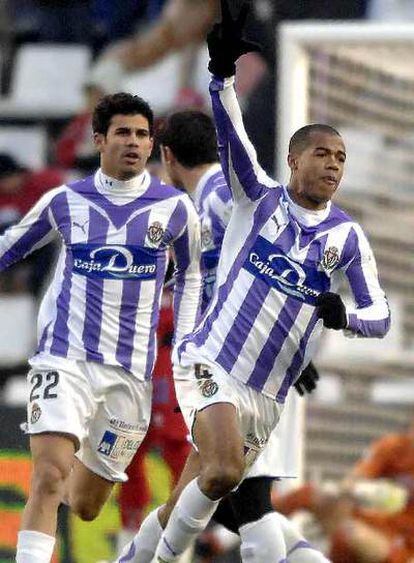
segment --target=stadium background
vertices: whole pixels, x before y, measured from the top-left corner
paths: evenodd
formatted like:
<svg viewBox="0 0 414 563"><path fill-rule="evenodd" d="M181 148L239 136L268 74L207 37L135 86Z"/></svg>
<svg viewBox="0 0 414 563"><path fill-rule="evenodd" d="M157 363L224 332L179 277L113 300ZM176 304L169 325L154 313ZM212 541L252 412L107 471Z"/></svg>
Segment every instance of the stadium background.
<svg viewBox="0 0 414 563"><path fill-rule="evenodd" d="M323 376L316 392L307 402L304 418L304 476L321 481L341 479L373 439L387 432L407 427L413 410L414 260L413 246L414 206L412 151L414 147L414 74L412 67L414 26L394 24L374 29L376 24L361 19L358 23L326 24L304 23L285 26L279 33L280 64L277 80L273 66L263 69L254 58L244 62L245 76L252 78L239 87L248 120L252 121L252 103L265 108L257 93L267 76L279 90L280 111L275 111L280 150L272 150L282 180L286 180L283 164L287 136L306 121L324 121L338 127L344 136L349 154L344 182L337 201L362 223L373 245L381 276L389 297L393 320L392 332L384 342L356 342L328 333L316 362ZM90 80L92 62L103 45L135 31L129 27L97 33L75 37L66 37L70 19L57 36L56 29L46 29L38 7L49 4L28 1L0 2L1 53L0 152L13 155L19 164L36 170L58 166L63 178L78 177L77 167L64 169L56 159L56 141L67 123L84 108L83 85ZM19 429L24 417L24 363L34 344L34 319L38 288L20 284L13 278L9 284L0 284L0 380L2 384L0 420L0 562L12 561L20 514L27 496L30 468L26 437ZM124 75L120 87L140 94L151 102L158 116L188 104L208 108L206 54L202 48L192 62L191 82L183 89L179 79L185 53L172 52L151 67ZM118 508L113 498L98 521L84 525L64 511L60 515L60 547L55 561L83 563L111 558L119 525ZM169 474L155 451L147 461L152 480L153 504L159 504L167 493ZM136 20L141 26L162 17L162 2L147 2L145 17L137 11ZM266 142L263 122L255 121L250 131L259 144ZM281 18L266 19L266 2L257 2L256 8L274 32ZM82 2L73 2L72 10L65 12L78 22ZM393 12L385 10L382 19L402 17L396 1ZM309 534L317 536L318 530L308 525ZM349 2L348 11L351 16L356 3ZM361 9L359 14L367 19L370 12ZM292 14L301 20L311 14ZM275 49L271 38L266 46Z"/></svg>

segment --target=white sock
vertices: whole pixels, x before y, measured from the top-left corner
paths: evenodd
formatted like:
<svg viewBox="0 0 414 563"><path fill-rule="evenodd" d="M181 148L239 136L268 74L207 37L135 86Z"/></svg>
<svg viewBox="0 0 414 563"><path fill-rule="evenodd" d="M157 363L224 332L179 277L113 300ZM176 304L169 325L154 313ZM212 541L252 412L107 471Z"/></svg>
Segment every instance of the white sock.
<svg viewBox="0 0 414 563"><path fill-rule="evenodd" d="M212 501L200 490L196 478L185 487L180 496L176 505L171 514L167 525L163 533L156 552L156 559L163 562L168 562L177 561L178 557L182 554L200 532L206 527L220 500Z"/></svg>
<svg viewBox="0 0 414 563"><path fill-rule="evenodd" d="M55 537L37 531L23 530L18 533L18 538L16 556L16 563L50 563L53 553L55 542Z"/></svg>
<svg viewBox="0 0 414 563"><path fill-rule="evenodd" d="M318 550L311 545L307 541L297 529L292 522L282 515L276 512L284 536L287 552L287 559L289 563L329 563L329 560Z"/></svg>
<svg viewBox="0 0 414 563"><path fill-rule="evenodd" d="M243 563L277 563L285 561L286 557L286 548L283 533L278 519L276 513L270 512L257 521L245 524L239 528L241 540L241 558Z"/></svg>
<svg viewBox="0 0 414 563"><path fill-rule="evenodd" d="M155 552L163 531L158 518L158 513L159 507L148 514L148 516L143 521L139 530L131 542L126 545L114 563L149 563L153 560Z"/></svg>

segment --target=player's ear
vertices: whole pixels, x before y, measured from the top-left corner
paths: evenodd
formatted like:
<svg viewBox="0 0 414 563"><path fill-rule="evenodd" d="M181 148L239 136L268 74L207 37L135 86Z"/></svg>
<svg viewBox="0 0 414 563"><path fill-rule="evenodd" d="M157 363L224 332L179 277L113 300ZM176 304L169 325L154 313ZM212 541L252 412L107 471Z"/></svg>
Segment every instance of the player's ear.
<svg viewBox="0 0 414 563"><path fill-rule="evenodd" d="M93 132L93 137L94 143L96 147L99 152L102 152L102 148L104 144L105 140L105 135L101 133L95 132L94 134Z"/></svg>
<svg viewBox="0 0 414 563"><path fill-rule="evenodd" d="M162 145L161 146L161 150L162 160L164 164L169 165L170 165L176 161L175 157L173 153L170 148L170 147Z"/></svg>
<svg viewBox="0 0 414 563"><path fill-rule="evenodd" d="M289 153L287 159L288 165L290 169L292 172L297 170L298 166L298 161L297 156L292 154L293 153Z"/></svg>

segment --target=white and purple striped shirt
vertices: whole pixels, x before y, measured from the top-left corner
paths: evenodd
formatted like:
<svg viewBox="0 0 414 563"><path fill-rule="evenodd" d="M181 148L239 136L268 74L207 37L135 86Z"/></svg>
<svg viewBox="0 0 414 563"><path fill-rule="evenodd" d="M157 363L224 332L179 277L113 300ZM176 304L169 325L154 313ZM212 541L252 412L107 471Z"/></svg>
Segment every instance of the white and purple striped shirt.
<svg viewBox="0 0 414 563"><path fill-rule="evenodd" d="M57 232L62 243L59 257L53 279L41 303L38 320L38 348L32 362L49 355L79 360L93 361L122 367L140 379L150 378L153 366L159 307L170 248L173 249L176 265L176 279L174 299L176 338L180 339L195 327L201 296L200 247L200 222L193 204L188 196L144 172L126 183L108 177L99 169L95 175L74 183L61 186L45 194L20 223L10 228L0 239L0 271L47 243Z"/></svg>
<svg viewBox="0 0 414 563"><path fill-rule="evenodd" d="M384 337L389 327L390 318L387 301L379 283L374 256L361 227L339 208L329 203L323 211L305 212L290 199L287 190L269 178L259 166L255 151L246 134L233 85L234 77L225 80L213 79L210 88L223 170L233 196L233 211L225 234L217 272L216 289L211 304L193 334L186 337L177 347L178 358L183 366L204 361L215 364L225 372L280 402L284 402L287 392L313 357L322 332L323 324L316 316L315 299L322 292L337 291L344 278L348 280L356 305L355 309L347 310L348 325L347 331L361 337Z"/></svg>
<svg viewBox="0 0 414 563"><path fill-rule="evenodd" d="M200 216L201 224L202 263L204 275L202 307L203 313L212 298L216 277L216 272L225 230L230 219L232 207L232 201L231 192L226 182L220 163L215 163L206 171L200 179L193 194L193 199Z"/></svg>

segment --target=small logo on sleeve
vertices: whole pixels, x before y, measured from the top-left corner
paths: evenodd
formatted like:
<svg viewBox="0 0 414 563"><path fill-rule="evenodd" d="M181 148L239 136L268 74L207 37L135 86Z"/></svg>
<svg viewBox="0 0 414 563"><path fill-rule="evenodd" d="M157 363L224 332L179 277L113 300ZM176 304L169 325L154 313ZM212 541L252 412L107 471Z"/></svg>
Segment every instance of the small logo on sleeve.
<svg viewBox="0 0 414 563"><path fill-rule="evenodd" d="M322 268L326 271L331 271L336 267L339 262L339 252L337 247L331 246L324 251L323 257L321 263Z"/></svg>

